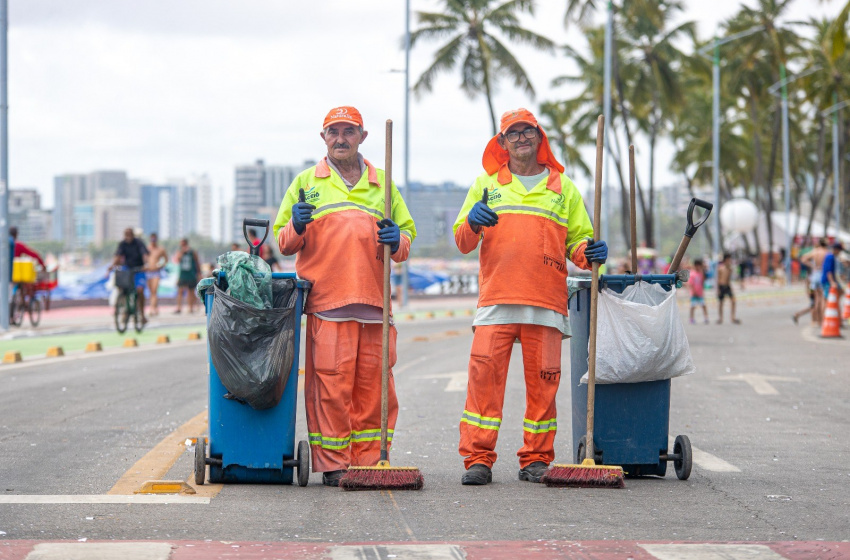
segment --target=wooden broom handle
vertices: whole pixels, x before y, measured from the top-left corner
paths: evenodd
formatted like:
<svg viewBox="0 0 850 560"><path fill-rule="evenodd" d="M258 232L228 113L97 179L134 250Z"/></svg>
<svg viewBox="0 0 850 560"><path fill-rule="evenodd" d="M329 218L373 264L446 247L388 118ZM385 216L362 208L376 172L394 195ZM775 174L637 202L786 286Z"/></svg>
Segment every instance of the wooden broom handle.
<svg viewBox="0 0 850 560"><path fill-rule="evenodd" d="M595 452L593 440L594 421L595 383L596 349L597 319L597 311L599 276L599 263L593 261L590 301L588 358L588 393L587 414L586 459L595 460ZM601 201L602 189L601 180L603 161L604 116L599 114L597 122L595 186L593 224L594 238L599 239L601 223Z"/></svg>
<svg viewBox="0 0 850 560"><path fill-rule="evenodd" d="M381 376L381 461L388 461L388 412L389 368L389 324L391 292L390 276L391 272L391 247L387 244L383 244L383 314ZM392 120L388 119L386 123L385 142L385 154L384 217L392 219Z"/></svg>
<svg viewBox="0 0 850 560"><path fill-rule="evenodd" d="M629 149L629 161L630 201L630 224L631 246L631 273L636 275L638 272L637 249L637 235L636 212L636 198L635 175L634 146L630 144Z"/></svg>

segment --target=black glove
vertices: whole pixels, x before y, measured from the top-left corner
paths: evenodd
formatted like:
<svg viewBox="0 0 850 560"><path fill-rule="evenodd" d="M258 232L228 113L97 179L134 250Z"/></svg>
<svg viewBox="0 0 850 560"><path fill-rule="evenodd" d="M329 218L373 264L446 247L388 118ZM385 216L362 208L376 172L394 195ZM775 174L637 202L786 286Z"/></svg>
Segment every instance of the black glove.
<svg viewBox="0 0 850 560"><path fill-rule="evenodd" d="M304 233L307 224L311 223L313 220L311 212L317 208L315 206L306 202L305 193L303 189L299 189L299 202L292 206L292 220L295 231L300 235Z"/></svg>

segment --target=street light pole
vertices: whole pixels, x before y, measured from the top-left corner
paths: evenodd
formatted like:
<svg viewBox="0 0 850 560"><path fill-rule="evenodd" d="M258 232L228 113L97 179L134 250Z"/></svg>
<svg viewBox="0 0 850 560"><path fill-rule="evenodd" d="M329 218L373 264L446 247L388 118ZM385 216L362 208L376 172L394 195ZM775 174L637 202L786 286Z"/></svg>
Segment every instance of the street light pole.
<svg viewBox="0 0 850 560"><path fill-rule="evenodd" d="M840 160L839 151L840 135L839 130L840 114L840 110L850 104L850 100L845 100L841 102L837 102L821 112L824 117L832 115L833 121L832 125L833 147L832 151L833 163L833 180L834 216L835 226L839 233L841 228L840 217L841 215L840 210L839 197L840 193L839 189L840 185ZM837 96L835 93L832 98L837 101Z"/></svg>
<svg viewBox="0 0 850 560"><path fill-rule="evenodd" d="M786 284L790 284L791 280L791 260L790 256L793 236L791 230L790 223L790 176L789 153L788 109L786 71L784 63L780 63L781 91L782 129L782 147L783 161L782 165L784 190L786 245L785 264Z"/></svg>
<svg viewBox="0 0 850 560"><path fill-rule="evenodd" d="M796 232L791 232L790 207L790 159L788 111L787 84L820 70L821 66L814 66L799 74L791 76L786 76L786 69L784 63L780 63L780 81L772 85L768 90L769 94L776 95L778 90L781 90L782 143L783 165L783 176L785 211L786 251L785 271L787 284L791 283L791 250L793 238Z"/></svg>
<svg viewBox="0 0 850 560"><path fill-rule="evenodd" d="M604 195L602 199L603 217L604 215L602 237L607 243L611 244L609 225L610 221L609 204L609 190L608 186L609 176L609 132L612 127L611 122L612 101L611 96L613 36L613 9L612 0L607 1L607 16L604 41L604 80L603 103L603 114L606 125L603 140L603 159L604 163L603 172L603 179ZM599 238L601 232L594 232L595 236Z"/></svg>
<svg viewBox="0 0 850 560"><path fill-rule="evenodd" d="M9 291L6 279L11 277L12 261L15 255L10 253L8 214L8 139L7 50L8 13L7 0L0 0L0 330L9 330Z"/></svg>
<svg viewBox="0 0 850 560"><path fill-rule="evenodd" d="M713 222L715 234L712 240L712 266L719 261L721 249L720 244L721 233L720 216L719 162L720 156L720 54L719 47L725 44L764 30L764 26L756 26L742 32L732 35L720 40L715 36L714 41L697 52L705 57L709 56L707 51L712 50L712 88L713 92L712 111L712 178L714 202L714 213Z"/></svg>
<svg viewBox="0 0 850 560"><path fill-rule="evenodd" d="M409 110L410 96L409 77L410 55L410 0L406 0L405 11L405 105L404 113L405 117L404 140L404 183L402 196L408 204L407 198L410 192L409 187L409 147L410 129ZM405 309L408 305L409 277L408 258L402 264L401 293L400 306Z"/></svg>

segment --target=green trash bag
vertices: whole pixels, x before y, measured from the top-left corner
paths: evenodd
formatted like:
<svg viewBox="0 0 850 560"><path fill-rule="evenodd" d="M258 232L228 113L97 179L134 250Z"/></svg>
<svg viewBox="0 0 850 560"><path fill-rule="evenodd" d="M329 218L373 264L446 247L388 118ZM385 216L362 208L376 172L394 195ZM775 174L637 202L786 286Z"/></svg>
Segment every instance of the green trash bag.
<svg viewBox="0 0 850 560"><path fill-rule="evenodd" d="M258 309L269 309L273 308L272 285L272 273L268 264L260 258L241 251L231 251L219 256L217 262L220 270L225 273L228 287L226 293L233 298Z"/></svg>

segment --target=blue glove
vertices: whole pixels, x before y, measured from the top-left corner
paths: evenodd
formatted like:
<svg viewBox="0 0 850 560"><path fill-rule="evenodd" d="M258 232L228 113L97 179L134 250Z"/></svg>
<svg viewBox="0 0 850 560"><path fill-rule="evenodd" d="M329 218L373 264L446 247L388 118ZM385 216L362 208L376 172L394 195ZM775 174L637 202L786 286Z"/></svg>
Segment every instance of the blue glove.
<svg viewBox="0 0 850 560"><path fill-rule="evenodd" d="M608 248L606 242L602 240L589 242L584 253L588 261L602 264L606 262L608 254Z"/></svg>
<svg viewBox="0 0 850 560"><path fill-rule="evenodd" d="M312 215L312 211L316 209L315 206L306 202L305 194L303 189L299 189L299 202L292 206L292 218L293 226L297 234L302 235L306 229L306 225L313 221Z"/></svg>
<svg viewBox="0 0 850 560"><path fill-rule="evenodd" d="M470 211L467 218L468 223L473 227L490 227L495 226L498 222L498 215L488 207L488 189L484 188L482 200L476 202Z"/></svg>
<svg viewBox="0 0 850 560"><path fill-rule="evenodd" d="M379 243L389 245L391 250L391 254L394 254L399 248L401 234L399 226L390 219L387 218L377 222L378 228L378 239Z"/></svg>

